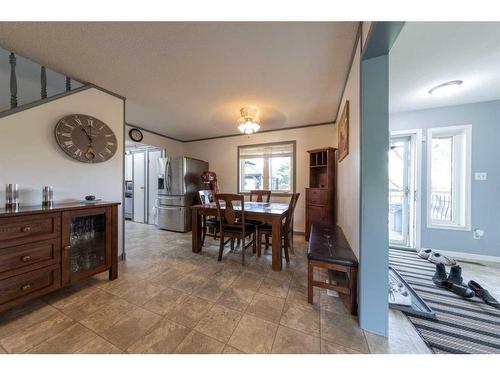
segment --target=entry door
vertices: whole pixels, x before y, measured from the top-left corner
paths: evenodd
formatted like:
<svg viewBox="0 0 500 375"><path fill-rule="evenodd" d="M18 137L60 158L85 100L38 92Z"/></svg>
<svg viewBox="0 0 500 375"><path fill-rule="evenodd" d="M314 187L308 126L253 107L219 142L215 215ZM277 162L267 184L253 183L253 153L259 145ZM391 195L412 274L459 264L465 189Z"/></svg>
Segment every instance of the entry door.
<svg viewBox="0 0 500 375"><path fill-rule="evenodd" d="M145 163L146 161L145 156L145 152L134 152L133 157L133 221L141 223L145 223L146 199L145 189L146 181Z"/></svg>
<svg viewBox="0 0 500 375"><path fill-rule="evenodd" d="M414 151L413 153L414 144L411 136L391 136L389 157L389 244L404 247L415 247L415 198L414 181L415 177L414 172Z"/></svg>

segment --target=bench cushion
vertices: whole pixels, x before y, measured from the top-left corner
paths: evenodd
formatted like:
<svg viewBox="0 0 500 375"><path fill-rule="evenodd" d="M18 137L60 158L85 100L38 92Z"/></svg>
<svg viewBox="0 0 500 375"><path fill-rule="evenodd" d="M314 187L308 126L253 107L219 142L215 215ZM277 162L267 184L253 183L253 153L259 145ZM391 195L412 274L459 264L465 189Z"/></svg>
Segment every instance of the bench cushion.
<svg viewBox="0 0 500 375"><path fill-rule="evenodd" d="M358 267L358 261L354 253L350 247L343 233L341 228L335 225L315 224L312 225L307 255L309 260L313 260L342 265L350 267ZM332 246L328 246L329 241Z"/></svg>

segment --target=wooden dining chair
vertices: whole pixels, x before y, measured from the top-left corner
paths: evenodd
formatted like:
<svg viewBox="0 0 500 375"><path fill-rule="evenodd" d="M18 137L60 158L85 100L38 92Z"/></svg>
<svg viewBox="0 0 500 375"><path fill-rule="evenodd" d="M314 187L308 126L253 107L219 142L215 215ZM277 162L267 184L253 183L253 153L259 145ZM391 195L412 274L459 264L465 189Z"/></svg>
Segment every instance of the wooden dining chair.
<svg viewBox="0 0 500 375"><path fill-rule="evenodd" d="M249 200L254 202L254 197L256 202L264 202L269 203L270 201L271 194L271 190L251 190L250 192L250 196Z"/></svg>
<svg viewBox="0 0 500 375"><path fill-rule="evenodd" d="M219 223L216 217L212 216L208 216L202 215L202 235L201 246L203 246L207 235L217 240L217 234L219 231ZM206 204L214 202L214 196L212 190L199 190L198 193L201 204Z"/></svg>
<svg viewBox="0 0 500 375"><path fill-rule="evenodd" d="M293 242L293 218L296 205L300 195L300 193L293 193L290 200L289 205L288 211L284 221L282 224L282 246L284 251L286 262L289 262L289 248L290 250ZM272 226L267 223L257 227L257 256L261 257L262 235L266 235L266 239L272 236ZM268 245L266 241L266 249Z"/></svg>
<svg viewBox="0 0 500 375"><path fill-rule="evenodd" d="M252 245L254 253L256 248L256 243L255 239L256 231L255 225L246 223L245 218L244 196L236 194L215 194L215 200L218 214L220 243L218 261L221 261L225 246L229 240L231 243L231 250L234 250L234 240L236 239L241 241L242 264L244 265L245 259L245 252L246 248ZM234 208L234 203L238 203L241 208L240 214L238 217ZM251 240L247 245L245 241L247 237L251 237ZM222 210L220 201L224 201L225 206ZM227 242L225 242L225 238L229 238Z"/></svg>

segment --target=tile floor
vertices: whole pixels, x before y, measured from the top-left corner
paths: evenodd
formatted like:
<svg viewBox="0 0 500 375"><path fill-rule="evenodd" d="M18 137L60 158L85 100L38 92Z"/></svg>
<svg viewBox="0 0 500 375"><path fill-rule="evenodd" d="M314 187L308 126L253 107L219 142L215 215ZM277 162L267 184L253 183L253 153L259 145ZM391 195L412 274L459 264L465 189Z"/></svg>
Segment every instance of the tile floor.
<svg viewBox="0 0 500 375"><path fill-rule="evenodd" d="M406 318L401 314L391 311L390 316L391 335L388 339L364 332L358 326L357 318L349 315L339 299L315 289L315 305L308 305L306 295L306 243L301 235L295 238L295 253L281 273L270 270L271 258L269 251L258 260L248 249L247 265L241 266L239 253L225 255L222 262L217 262L218 243L209 238L201 254L192 254L190 234L179 234L158 230L153 226L126 222L127 261L119 264L119 278L109 283L106 273L0 314L0 353L427 353L427 348Z"/></svg>

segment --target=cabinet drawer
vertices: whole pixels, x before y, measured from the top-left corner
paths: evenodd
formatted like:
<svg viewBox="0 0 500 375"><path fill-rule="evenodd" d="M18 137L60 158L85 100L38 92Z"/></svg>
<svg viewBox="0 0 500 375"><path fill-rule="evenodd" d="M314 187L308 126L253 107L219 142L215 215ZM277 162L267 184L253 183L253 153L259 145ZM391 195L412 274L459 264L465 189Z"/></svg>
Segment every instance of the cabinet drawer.
<svg viewBox="0 0 500 375"><path fill-rule="evenodd" d="M319 205L327 205L328 201L328 190L324 189L313 189L310 188L306 189L306 201L308 204Z"/></svg>
<svg viewBox="0 0 500 375"><path fill-rule="evenodd" d="M308 220L310 223L317 222L321 222L325 223L326 222L330 219L327 207L315 206L308 206L307 208L307 212L306 212Z"/></svg>
<svg viewBox="0 0 500 375"><path fill-rule="evenodd" d="M29 270L46 266L56 263L59 263L61 258L61 250L60 239L56 238L51 240L37 242L6 248L0 249L0 279L12 276L14 274Z"/></svg>
<svg viewBox="0 0 500 375"><path fill-rule="evenodd" d="M0 218L0 248L8 247L26 243L54 238L60 236L60 231L61 221L60 214L54 213L55 214L30 215L17 217L5 218Z"/></svg>
<svg viewBox="0 0 500 375"><path fill-rule="evenodd" d="M61 282L61 278L60 265L57 264L2 280L0 280L0 310L4 309L10 305L19 303L32 298L37 297L56 289L60 288Z"/></svg>

